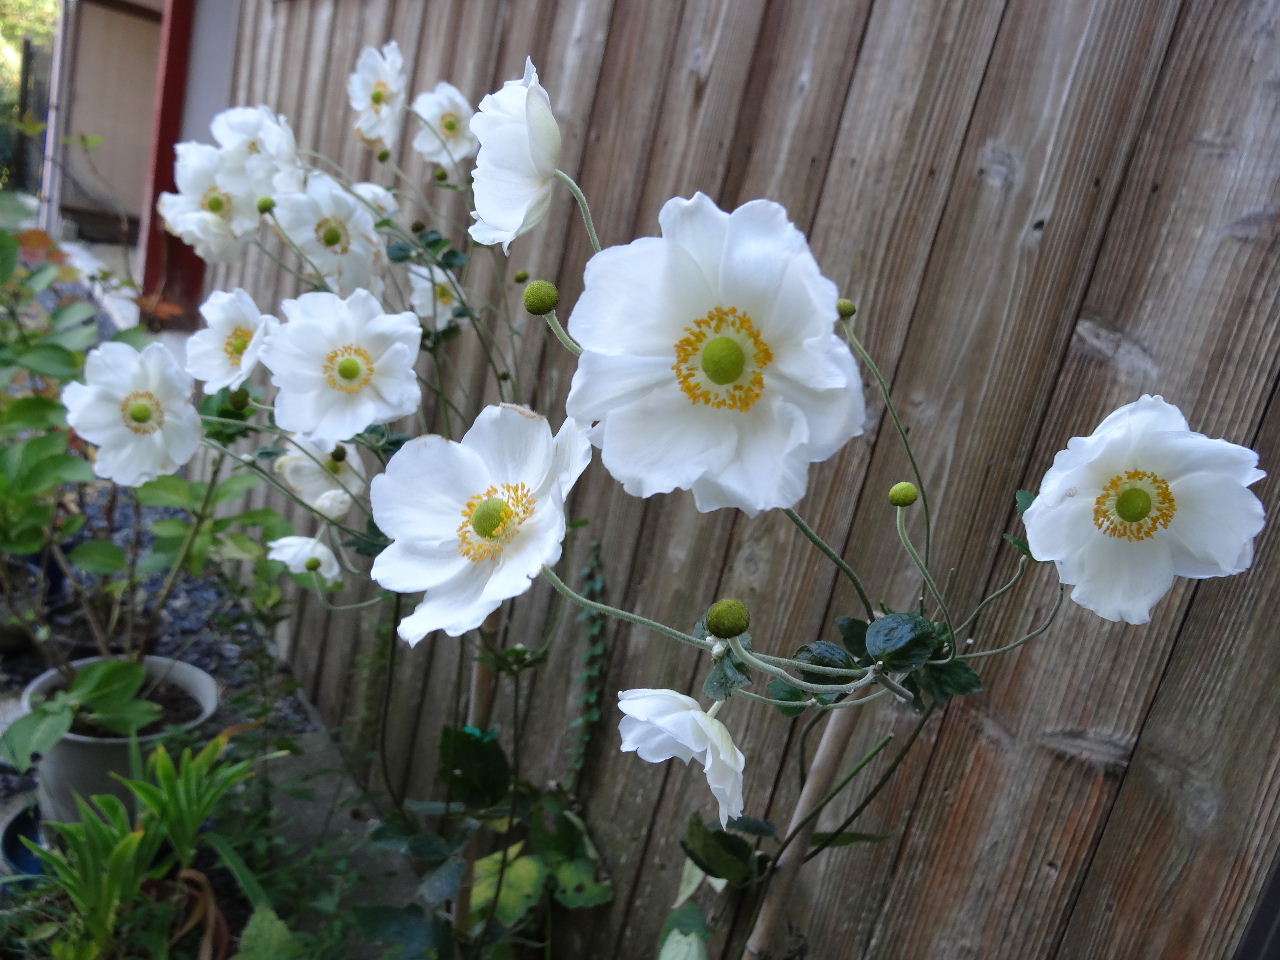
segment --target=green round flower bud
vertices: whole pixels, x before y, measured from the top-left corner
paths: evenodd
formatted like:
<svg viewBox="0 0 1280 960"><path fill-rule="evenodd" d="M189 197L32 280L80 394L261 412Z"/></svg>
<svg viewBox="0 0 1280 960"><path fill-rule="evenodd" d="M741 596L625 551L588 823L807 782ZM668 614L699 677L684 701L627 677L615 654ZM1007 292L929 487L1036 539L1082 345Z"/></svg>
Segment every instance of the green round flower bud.
<svg viewBox="0 0 1280 960"><path fill-rule="evenodd" d="M416 220L411 223L410 228L411 232L415 234L420 233L426 229L426 224L420 220Z"/></svg>
<svg viewBox="0 0 1280 960"><path fill-rule="evenodd" d="M558 290L554 284L545 280L534 280L528 284L524 291L523 300L525 308L530 314L537 316L543 316L554 310L558 304L559 297Z"/></svg>
<svg viewBox="0 0 1280 960"><path fill-rule="evenodd" d="M524 270L519 270L515 273L514 278L515 282L523 284L528 281L529 277L528 271Z"/></svg>
<svg viewBox="0 0 1280 960"><path fill-rule="evenodd" d="M889 492L889 500L892 505L899 508L905 508L915 503L918 498L918 491L914 484L904 481L892 486Z"/></svg>
<svg viewBox="0 0 1280 960"><path fill-rule="evenodd" d="M378 162L385 163L390 159L391 155L390 150L384 148L378 152L377 157Z"/></svg>
<svg viewBox="0 0 1280 960"><path fill-rule="evenodd" d="M305 561L304 566L307 571L312 572L318 571L321 565L321 560L316 557L310 557Z"/></svg>
<svg viewBox="0 0 1280 960"><path fill-rule="evenodd" d="M230 392L228 396L228 403L235 411L242 411L249 405L250 397L248 390L243 388L239 388Z"/></svg>
<svg viewBox="0 0 1280 960"><path fill-rule="evenodd" d="M330 459L339 463L343 462L347 456L347 449L341 446L336 446L330 454Z"/></svg>
<svg viewBox="0 0 1280 960"><path fill-rule="evenodd" d="M448 172L443 168L438 168L434 175L436 180L440 182L445 182L448 178Z"/></svg>
<svg viewBox="0 0 1280 960"><path fill-rule="evenodd" d="M257 209L260 214L265 215L273 211L276 205L276 201L271 197L267 196L259 198L257 202Z"/></svg>
<svg viewBox="0 0 1280 960"><path fill-rule="evenodd" d="M749 612L745 604L738 599L726 598L718 601L709 609L706 618L707 629L711 635L724 639L736 637L748 630L750 622Z"/></svg>
<svg viewBox="0 0 1280 960"><path fill-rule="evenodd" d="M853 316L856 312L856 305L850 300L846 298L839 298L836 303L837 312L843 318L848 318Z"/></svg>
<svg viewBox="0 0 1280 960"><path fill-rule="evenodd" d="M153 413L151 407L147 403L141 402L136 402L128 407L128 415L130 419L139 424L145 424L151 420Z"/></svg>

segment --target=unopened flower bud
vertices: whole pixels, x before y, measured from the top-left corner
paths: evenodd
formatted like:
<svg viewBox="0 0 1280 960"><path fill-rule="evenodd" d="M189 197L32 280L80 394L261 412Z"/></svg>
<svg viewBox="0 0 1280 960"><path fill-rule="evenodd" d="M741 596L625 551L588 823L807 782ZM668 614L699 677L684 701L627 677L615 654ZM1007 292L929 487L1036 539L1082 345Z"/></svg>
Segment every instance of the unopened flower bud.
<svg viewBox="0 0 1280 960"><path fill-rule="evenodd" d="M899 508L908 507L915 503L918 498L918 491L914 484L904 481L892 486L889 492L889 500L892 505Z"/></svg>
<svg viewBox="0 0 1280 960"><path fill-rule="evenodd" d="M836 303L837 312L843 318L848 318L853 316L856 312L856 305L850 300L846 298L839 298Z"/></svg>
<svg viewBox="0 0 1280 960"><path fill-rule="evenodd" d="M519 270L515 273L514 278L515 282L523 284L528 281L529 275L526 270Z"/></svg>
<svg viewBox="0 0 1280 960"><path fill-rule="evenodd" d="M330 457L333 461L341 463L347 458L347 452L345 448L340 445L334 448L330 455Z"/></svg>
<svg viewBox="0 0 1280 960"><path fill-rule="evenodd" d="M377 157L378 162L383 163L387 162L390 158L391 154L389 149L384 148L378 152Z"/></svg>
<svg viewBox="0 0 1280 960"><path fill-rule="evenodd" d="M240 388L230 392L228 396L228 403L235 411L242 411L247 408L250 400L250 396L248 390L244 388Z"/></svg>
<svg viewBox="0 0 1280 960"><path fill-rule="evenodd" d="M415 234L423 232L426 228L426 224L420 220L414 220L410 226L410 231Z"/></svg>
<svg viewBox="0 0 1280 960"><path fill-rule="evenodd" d="M718 600L709 610L706 617L707 630L711 635L724 639L736 637L748 630L750 622L750 616L746 605L739 600L731 598Z"/></svg>
<svg viewBox="0 0 1280 960"><path fill-rule="evenodd" d="M438 168L435 173L435 179L440 182L445 182L448 178L448 172L443 168Z"/></svg>
<svg viewBox="0 0 1280 960"><path fill-rule="evenodd" d="M545 280L534 280L528 284L524 291L523 300L525 308L530 314L537 316L543 316L554 310L558 304L559 297L558 290L554 284Z"/></svg>
<svg viewBox="0 0 1280 960"><path fill-rule="evenodd" d="M265 196L258 199L257 204L257 209L260 214L265 215L272 211L276 205L276 201L271 196Z"/></svg>

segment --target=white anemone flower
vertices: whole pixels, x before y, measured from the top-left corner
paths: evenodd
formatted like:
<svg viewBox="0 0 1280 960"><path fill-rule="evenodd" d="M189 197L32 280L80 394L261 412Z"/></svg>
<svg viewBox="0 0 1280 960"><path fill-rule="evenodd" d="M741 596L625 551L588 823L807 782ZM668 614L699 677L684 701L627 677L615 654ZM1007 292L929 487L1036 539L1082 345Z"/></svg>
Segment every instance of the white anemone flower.
<svg viewBox="0 0 1280 960"><path fill-rule="evenodd" d="M472 109L466 97L452 84L442 81L432 91L420 93L412 103L411 110L426 125L413 138L412 147L425 161L453 167L476 153L479 143L471 129Z"/></svg>
<svg viewBox="0 0 1280 960"><path fill-rule="evenodd" d="M553 439L547 419L525 408L505 404L485 408L459 443L434 435L410 440L390 459L385 472L371 480L371 504L376 523L394 542L375 558L371 576L386 589L402 593L426 592L421 604L399 624L399 636L413 645L434 629L456 637L476 627L506 599L523 594L543 567L558 561L565 532L564 499L590 460L590 446L577 424L567 419Z"/></svg>
<svg viewBox="0 0 1280 960"><path fill-rule="evenodd" d="M61 393L69 425L99 449L93 467L95 475L126 486L137 486L162 475L171 474L191 459L202 437L199 415L189 399L194 384L163 345L154 342L140 352L123 343L107 342L90 351L85 362L85 383L69 383Z"/></svg>
<svg viewBox="0 0 1280 960"><path fill-rule="evenodd" d="M359 182L352 185L351 191L365 203L370 210L379 220L384 218L393 217L399 212L399 204L392 192L381 185L371 182Z"/></svg>
<svg viewBox="0 0 1280 960"><path fill-rule="evenodd" d="M325 581L335 581L340 579L340 567L335 555L331 549L317 538L298 536L289 536L268 542L268 559L283 562L292 573L299 574L318 573Z"/></svg>
<svg viewBox="0 0 1280 960"><path fill-rule="evenodd" d="M300 437L290 437L288 451L275 460L275 471L300 499L327 519L334 521L342 521L352 507L353 497L363 491L365 484L358 448L352 444L314 444Z"/></svg>
<svg viewBox="0 0 1280 960"><path fill-rule="evenodd" d="M228 171L220 151L212 145L188 142L176 144L175 180L179 193L161 193L157 206L167 230L194 248L198 256L209 262L232 262L241 256L251 234L256 230L260 218L254 192L245 190L244 182Z"/></svg>
<svg viewBox="0 0 1280 960"><path fill-rule="evenodd" d="M350 438L370 425L387 423L413 412L421 402L421 389L413 367L422 333L416 317L408 312L387 315L375 297L360 289L345 300L331 293L312 292L281 304L287 321L267 336L261 356L279 390L275 403L275 420L282 429L303 433L308 441L330 445Z"/></svg>
<svg viewBox="0 0 1280 960"><path fill-rule="evenodd" d="M186 348L186 369L190 375L204 383L203 391L211 395L224 387L234 389L242 385L256 367L265 337L279 323L274 317L262 314L246 290L238 288L234 292L214 291L199 309L208 326L189 337Z"/></svg>
<svg viewBox="0 0 1280 960"><path fill-rule="evenodd" d="M417 315L428 322L436 332L443 331L455 318L452 312L459 304L456 288L456 281L449 272L429 265L411 265L408 270L411 288L410 305Z"/></svg>
<svg viewBox="0 0 1280 960"><path fill-rule="evenodd" d="M666 202L659 216L663 234L600 251L586 264L585 288L569 319L568 331L583 348L566 403L569 416L592 427L591 441L601 448L604 465L630 494L643 497L678 489L691 489L698 511L734 506L751 515L766 509L792 507L805 493L809 463L827 459L864 428L865 412L861 379L849 348L835 335L837 289L822 274L803 237L777 203L757 199L726 214L702 193Z"/></svg>
<svg viewBox="0 0 1280 960"><path fill-rule="evenodd" d="M369 290L378 295L382 282L379 271L383 249L375 229L373 213L362 200L345 189L334 179L324 174L315 173L308 178L305 192L281 195L278 199L275 213L280 226L291 241L339 295L345 296L357 289Z"/></svg>
<svg viewBox="0 0 1280 960"><path fill-rule="evenodd" d="M394 150L398 141L406 100L406 78L402 55L396 42L390 40L380 51L372 47L365 48L359 56L355 71L349 76L347 89L350 105L357 113L354 129L358 138L372 149Z"/></svg>
<svg viewBox="0 0 1280 960"><path fill-rule="evenodd" d="M257 107L236 107L225 110L216 115L211 122L211 131L221 150L223 164L229 176L237 179L241 190L257 198L274 197L283 193L302 191L306 173L299 159L294 134L285 118L261 105Z"/></svg>
<svg viewBox="0 0 1280 960"><path fill-rule="evenodd" d="M479 143L473 187L476 208L471 214L478 222L470 226L470 235L477 243L489 245L501 243L505 253L511 241L540 223L549 209L561 147L561 134L545 90L540 84L531 59L527 59L523 79L505 82L501 91L484 96L469 126Z"/></svg>
<svg viewBox="0 0 1280 960"><path fill-rule="evenodd" d="M707 714L692 697L668 689L632 689L619 692L619 708L625 715L619 725L623 752L635 751L641 759L656 764L676 757L686 763L695 758L701 762L711 790L719 805L719 816L722 827L727 826L728 820L741 816L743 808L742 782L745 759L724 724Z"/></svg>
<svg viewBox="0 0 1280 960"><path fill-rule="evenodd" d="M1073 585L1072 600L1106 619L1137 624L1149 622L1151 608L1171 588L1175 575L1198 579L1231 575L1249 568L1253 555L1253 540L1264 524L1263 504L1247 487L1266 476L1257 467L1258 455L1248 448L1191 431L1180 410L1157 396L1146 395L1110 414L1089 437L1073 437L1043 478L1038 496L1023 515L1029 548L1037 560L1054 560L1063 584Z"/></svg>

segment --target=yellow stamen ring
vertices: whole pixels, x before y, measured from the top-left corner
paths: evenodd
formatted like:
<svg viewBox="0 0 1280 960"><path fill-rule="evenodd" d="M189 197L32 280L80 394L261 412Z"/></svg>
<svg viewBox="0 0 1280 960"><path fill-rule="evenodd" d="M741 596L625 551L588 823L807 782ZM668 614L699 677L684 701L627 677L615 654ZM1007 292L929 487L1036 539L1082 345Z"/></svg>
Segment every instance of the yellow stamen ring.
<svg viewBox="0 0 1280 960"><path fill-rule="evenodd" d="M155 394L148 391L136 391L127 395L120 404L123 424L137 434L147 435L159 430L165 423L164 409Z"/></svg>
<svg viewBox="0 0 1280 960"><path fill-rule="evenodd" d="M455 113L446 113L441 116L440 121L440 126L442 131L446 137L452 138L457 136L461 128L460 118Z"/></svg>
<svg viewBox="0 0 1280 960"><path fill-rule="evenodd" d="M236 327L229 333L224 342L224 351L230 364L238 367L247 348L253 337L253 332L244 327Z"/></svg>
<svg viewBox="0 0 1280 960"><path fill-rule="evenodd" d="M334 389L349 393L359 392L372 380L375 370L370 354L364 348L349 344L331 351L326 355L323 369L328 385Z"/></svg>
<svg viewBox="0 0 1280 960"><path fill-rule="evenodd" d="M1149 539L1159 530L1168 527L1176 512L1176 501L1171 492L1167 481L1153 473L1145 471L1129 470L1110 479L1096 499L1093 512L1095 526L1107 535L1133 542Z"/></svg>
<svg viewBox="0 0 1280 960"><path fill-rule="evenodd" d="M437 283L435 286L435 294L437 303L446 307L451 306L454 300L454 296L450 288L445 283Z"/></svg>
<svg viewBox="0 0 1280 960"><path fill-rule="evenodd" d="M469 499L461 514L462 520L457 529L460 554L473 562L477 563L497 558L507 543L513 539L521 526L533 513L536 501L524 483L494 485Z"/></svg>
<svg viewBox="0 0 1280 960"><path fill-rule="evenodd" d="M744 411L749 410L764 392L763 371L773 359L773 353L747 314L738 312L736 307L716 307L684 328L686 335L674 345L676 362L672 367L681 388L693 403Z"/></svg>
<svg viewBox="0 0 1280 960"><path fill-rule="evenodd" d="M335 218L326 218L317 223L315 230L315 235L318 241L332 252L344 255L349 251L350 243L350 233L345 223Z"/></svg>

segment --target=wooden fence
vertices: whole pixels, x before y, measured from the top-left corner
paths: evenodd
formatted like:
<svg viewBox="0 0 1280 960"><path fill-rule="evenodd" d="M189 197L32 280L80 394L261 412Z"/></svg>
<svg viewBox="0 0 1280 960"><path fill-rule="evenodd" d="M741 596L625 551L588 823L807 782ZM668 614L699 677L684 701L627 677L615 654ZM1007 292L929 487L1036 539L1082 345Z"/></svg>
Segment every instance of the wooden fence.
<svg viewBox="0 0 1280 960"><path fill-rule="evenodd" d="M1280 408L1273 406L1280 350L1280 4L1271 0L557 0L243 0L234 100L285 112L303 144L368 174L375 165L351 135L344 82L362 46L398 39L417 91L449 78L475 102L534 57L565 135L562 164L585 188L606 246L657 232L656 213L666 198L703 190L727 208L763 195L785 204L829 277L859 305L858 323L910 425L934 499L940 569L955 566L957 607L968 607L1012 571L1013 490L1036 487L1055 450L1143 392L1163 393L1203 432L1255 447L1273 473L1280 464ZM813 958L1230 957L1277 856L1280 813L1280 640L1269 602L1280 593L1276 526L1262 533L1252 573L1227 580L1180 581L1144 628L1108 624L1070 604L1050 634L1010 656L980 662L987 692L954 703L935 719L859 827L891 839L827 852L808 866L791 915ZM610 602L689 627L718 596L741 596L753 609L757 648L780 654L831 631L832 617L853 610L852 594L781 515L697 514L687 494L632 500L595 463L572 498L571 515L592 521L572 538L575 565L600 541ZM612 693L636 685L695 690L708 664L640 630L610 626L602 721L577 788L618 896L557 934L557 957L652 956L682 868L678 837L691 810L711 811L699 769L650 765L618 751ZM436 730L466 711L468 645L439 635L399 652L384 696L387 643L369 624L304 605L292 629L291 660L325 715L364 743L387 703L389 770L413 796L432 796ZM878 396L869 388L870 431L813 472L800 512L893 604L908 604L918 583L896 540L884 493L908 468ZM535 782L566 777L584 645L570 617L561 617L546 665L523 695L522 767ZM747 756L746 812L785 824L798 792L795 757L801 728L761 705L734 702L721 714ZM511 245L514 265L560 282L564 303L575 301L589 246L566 194L539 229ZM995 646L1043 619L1057 591L1047 564L978 626L979 643ZM564 352L530 337L521 364L537 407L559 421L572 366ZM858 718L845 766L890 731L904 736L915 721L907 709L879 701ZM213 286L245 285L265 306L294 291L266 260L214 274ZM509 642L540 643L552 604L545 585L515 603ZM713 955L734 956L747 922L741 903L729 896L705 901L717 932ZM420 184L428 173L403 144L397 162ZM822 819L834 825L862 795L856 788ZM503 688L495 720L510 735L510 698ZM1270 477L1255 488L1272 509L1277 485Z"/></svg>

